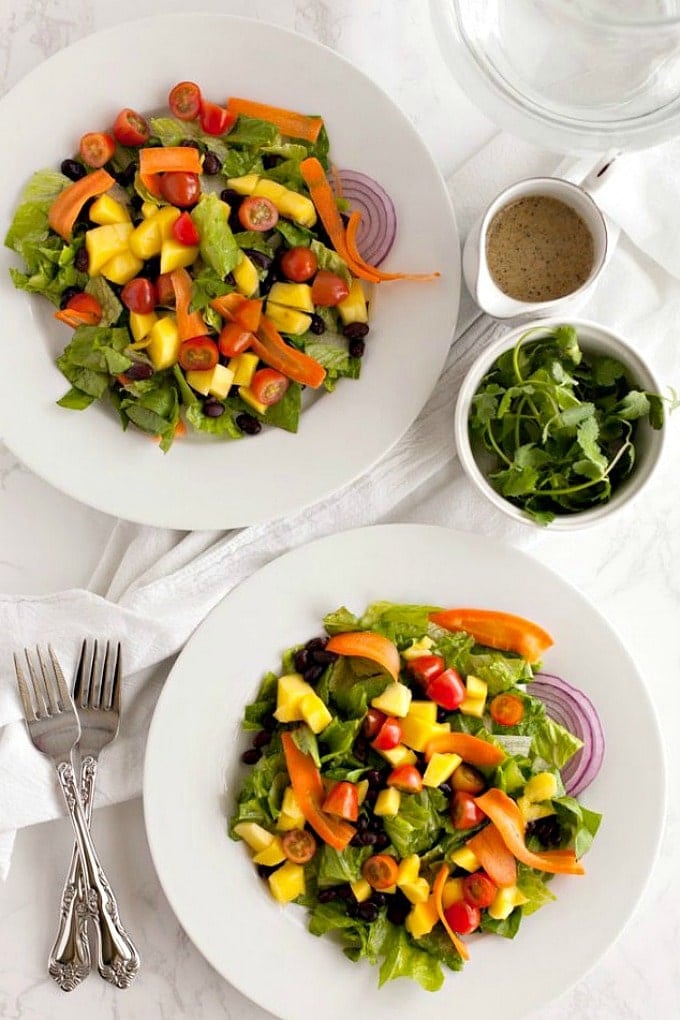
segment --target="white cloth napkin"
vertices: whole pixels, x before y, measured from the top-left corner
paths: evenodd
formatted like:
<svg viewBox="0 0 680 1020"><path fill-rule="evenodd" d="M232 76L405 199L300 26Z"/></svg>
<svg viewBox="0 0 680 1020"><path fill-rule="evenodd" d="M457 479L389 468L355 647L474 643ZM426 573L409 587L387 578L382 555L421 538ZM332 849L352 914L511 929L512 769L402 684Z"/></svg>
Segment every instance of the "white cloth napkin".
<svg viewBox="0 0 680 1020"><path fill-rule="evenodd" d="M37 597L0 597L0 876L7 875L16 829L63 813L50 764L29 745L14 681L11 652L50 639L67 674L72 672L83 634L122 641L125 659L122 727L117 741L107 750L99 776L96 805L104 805L140 794L146 734L159 691L176 655L198 624L231 588L274 557L313 538L348 528L383 521L422 521L502 536L516 545L542 541L541 531L510 522L478 495L461 473L451 433L455 395L464 375L479 350L507 327L479 314L464 293L456 339L437 387L416 423L379 464L359 480L310 509L274 523L227 532L179 532L118 522L88 589ZM449 180L462 237L495 193L518 178L550 173L560 159L501 133ZM665 191L668 208L647 201L660 156L634 157L635 192L618 177L606 209L649 253L680 275L680 258L666 241L662 226L669 208L680 209L680 146L674 147L676 193L671 169L667 170ZM639 271L634 250L624 244L618 270L653 283L654 297L669 286L666 273L646 263ZM635 287L610 289L599 318L621 320L622 306L630 309ZM671 281L671 292L680 305L680 287ZM610 263L607 276L617 272Z"/></svg>

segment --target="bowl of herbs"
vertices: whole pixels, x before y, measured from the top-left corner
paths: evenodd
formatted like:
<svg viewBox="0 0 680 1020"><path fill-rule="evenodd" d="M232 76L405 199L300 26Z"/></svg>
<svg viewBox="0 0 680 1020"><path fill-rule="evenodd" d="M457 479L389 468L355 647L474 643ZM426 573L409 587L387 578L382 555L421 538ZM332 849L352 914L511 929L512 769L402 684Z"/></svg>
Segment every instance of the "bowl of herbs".
<svg viewBox="0 0 680 1020"><path fill-rule="evenodd" d="M455 438L462 466L476 487L502 511L519 521L560 530L579 528L601 520L637 496L654 471L663 450L666 412L676 406L675 394L664 398L654 374L638 351L616 333L599 324L584 320L561 321L547 319L519 326L484 350L468 373L461 388L455 412Z"/></svg>

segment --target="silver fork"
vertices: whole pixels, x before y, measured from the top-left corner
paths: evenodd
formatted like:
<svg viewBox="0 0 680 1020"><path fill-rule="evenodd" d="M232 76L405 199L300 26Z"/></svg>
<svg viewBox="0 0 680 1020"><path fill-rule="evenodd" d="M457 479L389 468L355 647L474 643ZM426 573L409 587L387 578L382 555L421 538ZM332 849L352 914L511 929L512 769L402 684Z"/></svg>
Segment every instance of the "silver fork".
<svg viewBox="0 0 680 1020"><path fill-rule="evenodd" d="M28 650L24 650L30 685L18 657L14 655L15 671L30 738L37 749L53 761L74 829L82 871L84 902L89 915L97 918L100 933L100 972L105 979L121 988L128 987L139 969L139 957L133 943L120 922L116 900L98 857L89 830L70 756L80 736L79 720L61 669L53 650L48 646L49 660L39 647L36 652L39 669L35 666Z"/></svg>
<svg viewBox="0 0 680 1020"><path fill-rule="evenodd" d="M74 685L74 697L81 729L78 745L81 759L80 792L88 825L90 825L98 758L101 751L118 733L120 713L121 649L106 642L102 657L97 641L92 647L83 640ZM59 927L49 958L49 973L64 991L73 990L91 971L91 958L88 934L88 907L84 895L79 853L75 844L62 894ZM99 970L105 978L110 979L111 971L104 962L110 951L106 934L99 930Z"/></svg>

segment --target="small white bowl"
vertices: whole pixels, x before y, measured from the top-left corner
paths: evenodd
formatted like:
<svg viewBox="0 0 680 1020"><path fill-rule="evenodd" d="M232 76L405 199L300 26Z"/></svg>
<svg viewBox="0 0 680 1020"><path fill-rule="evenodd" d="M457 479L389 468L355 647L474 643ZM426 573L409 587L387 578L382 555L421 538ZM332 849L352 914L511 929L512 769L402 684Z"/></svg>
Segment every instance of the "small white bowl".
<svg viewBox="0 0 680 1020"><path fill-rule="evenodd" d="M535 527L544 527L536 522L494 489L483 471L484 458L489 456L486 450L473 451L468 430L468 419L471 402L483 378L501 353L514 347L519 338L529 330L534 330L531 339L539 339L557 325L575 326L582 351L613 356L625 366L632 384L648 392L661 393L660 385L652 371L637 351L619 335L610 329L592 321L572 318L551 318L529 322L515 328L485 349L473 364L462 384L455 409L454 434L460 461L467 475L481 493L501 511L516 521ZM636 462L631 474L615 491L609 501L591 509L557 516L547 527L554 531L569 531L579 529L603 520L638 496L648 481L660 458L665 441L666 423L661 430L653 430L646 419L638 422L635 442Z"/></svg>

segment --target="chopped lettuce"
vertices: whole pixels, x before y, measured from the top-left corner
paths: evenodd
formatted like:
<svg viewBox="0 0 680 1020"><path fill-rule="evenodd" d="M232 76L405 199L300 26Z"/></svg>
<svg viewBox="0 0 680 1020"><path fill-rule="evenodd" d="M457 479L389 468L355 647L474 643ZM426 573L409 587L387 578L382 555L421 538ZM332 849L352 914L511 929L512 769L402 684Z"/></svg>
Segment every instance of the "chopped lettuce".
<svg viewBox="0 0 680 1020"><path fill-rule="evenodd" d="M74 331L71 341L57 360L57 366L73 387L94 398L101 398L109 389L112 377L124 372L132 363L131 359L123 353L129 343L129 332L124 328L81 326Z"/></svg>
<svg viewBox="0 0 680 1020"><path fill-rule="evenodd" d="M200 234L200 253L205 263L213 269L218 278L223 280L241 261L242 255L229 225L227 210L217 195L212 193L203 195L190 214Z"/></svg>
<svg viewBox="0 0 680 1020"><path fill-rule="evenodd" d="M94 297L100 304L102 311L102 316L99 326L105 327L114 325L118 322L124 307L107 281L103 276L88 278L85 291Z"/></svg>
<svg viewBox="0 0 680 1020"><path fill-rule="evenodd" d="M437 841L442 827L442 820L439 814L446 806L446 798L438 789L424 788L421 792L402 797L398 814L384 818L384 828L400 858L425 851Z"/></svg>

